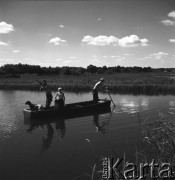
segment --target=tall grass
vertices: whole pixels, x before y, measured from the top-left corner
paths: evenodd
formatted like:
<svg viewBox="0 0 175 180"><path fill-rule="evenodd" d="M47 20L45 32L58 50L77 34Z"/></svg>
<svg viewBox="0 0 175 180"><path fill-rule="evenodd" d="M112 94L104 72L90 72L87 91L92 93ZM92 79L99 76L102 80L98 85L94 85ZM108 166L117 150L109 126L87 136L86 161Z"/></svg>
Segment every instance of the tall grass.
<svg viewBox="0 0 175 180"><path fill-rule="evenodd" d="M174 167L175 165L175 124L174 120L164 113L160 113L159 115L159 119L153 122L146 125L142 126L142 132L141 130L142 140L143 144L147 147L147 152L149 155L149 157L151 157L155 159L159 162L166 162L171 163Z"/></svg>
<svg viewBox="0 0 175 180"><path fill-rule="evenodd" d="M60 86L66 91L72 91L76 92L91 91L93 86L101 77L105 78L104 86L108 86L111 92L115 93L126 94L150 94L148 95L155 94L175 94L175 81L172 77L166 76L159 76L156 74L148 74L144 73L140 74L111 74L101 75L97 74L93 75L92 74L79 76L60 76L62 75L54 76L49 76L25 75L21 75L20 78L0 78L0 89L25 90L39 90L39 84L35 81L36 79L41 81L45 79L50 86L52 90L56 90ZM106 88L102 88L101 91L102 91Z"/></svg>
<svg viewBox="0 0 175 180"><path fill-rule="evenodd" d="M174 169L175 165L175 123L173 119L169 117L166 113L159 113L159 115L158 119L153 122L149 123L142 122L138 113L139 124L142 146L142 150L138 151L136 147L135 156L135 161L131 163L133 163L139 168L140 164L150 163L154 162L161 166L163 164L161 163L166 163L170 164ZM92 168L92 175L88 174L90 180L101 180L102 178L102 168L103 159L106 157L102 156L97 156L93 167ZM123 155L123 160L121 164L117 167L123 175L123 173L125 169L121 166L125 167L126 163L130 162L130 161L127 157L125 151ZM145 178L143 179L151 179L150 173L150 169L148 168L149 169L145 169ZM120 178L114 175L114 179L119 180ZM114 151L114 153L111 157L115 158L116 155ZM159 177L155 179L164 179L160 177ZM138 173L139 175L139 169L138 170L137 174ZM165 179L169 179L171 178L167 178ZM131 179L134 180L134 178Z"/></svg>

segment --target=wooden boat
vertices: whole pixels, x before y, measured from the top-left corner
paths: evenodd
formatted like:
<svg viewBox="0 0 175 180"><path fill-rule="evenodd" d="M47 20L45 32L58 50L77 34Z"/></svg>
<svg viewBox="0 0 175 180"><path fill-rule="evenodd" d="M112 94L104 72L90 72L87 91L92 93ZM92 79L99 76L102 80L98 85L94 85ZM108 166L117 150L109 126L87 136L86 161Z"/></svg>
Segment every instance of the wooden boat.
<svg viewBox="0 0 175 180"><path fill-rule="evenodd" d="M100 100L97 102L92 101L88 101L73 103L65 105L63 109L61 110L55 110L53 106L48 109L31 111L30 109L25 109L23 110L24 114L24 118L27 119L36 119L42 118L40 119L46 118L63 116L64 117L75 116L80 114L96 112L109 110L110 108L111 100L106 100Z"/></svg>

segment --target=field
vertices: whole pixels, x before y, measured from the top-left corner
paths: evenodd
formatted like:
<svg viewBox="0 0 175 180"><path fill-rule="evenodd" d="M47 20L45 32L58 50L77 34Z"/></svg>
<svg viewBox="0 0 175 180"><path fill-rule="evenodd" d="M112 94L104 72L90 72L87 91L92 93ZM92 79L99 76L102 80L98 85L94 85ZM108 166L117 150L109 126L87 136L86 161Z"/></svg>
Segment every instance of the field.
<svg viewBox="0 0 175 180"><path fill-rule="evenodd" d="M52 90L56 90L60 85L64 91L71 91L76 92L91 91L93 86L101 77L105 78L104 87L108 86L112 93L129 94L150 94L148 95L155 94L153 95L160 94L175 94L175 79L173 74L169 74L163 73L160 74L156 73L127 73L129 74L123 73L118 73L116 74L102 74L104 75L96 74L88 74L79 76L67 75L61 75L53 76L55 75L47 76L43 75L41 76L28 74L20 75L20 77L15 78L11 77L5 78L0 77L0 89L11 90L39 90L39 83L36 82L36 80L42 81L46 79ZM100 90L104 91L105 87Z"/></svg>

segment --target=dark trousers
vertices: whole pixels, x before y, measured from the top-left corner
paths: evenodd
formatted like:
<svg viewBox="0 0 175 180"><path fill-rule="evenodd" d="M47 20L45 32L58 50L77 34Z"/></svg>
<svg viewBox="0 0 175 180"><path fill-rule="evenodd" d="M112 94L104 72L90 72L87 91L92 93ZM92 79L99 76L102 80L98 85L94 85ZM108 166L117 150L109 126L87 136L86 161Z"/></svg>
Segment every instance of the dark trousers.
<svg viewBox="0 0 175 180"><path fill-rule="evenodd" d="M52 101L52 96L46 96L46 108L49 108Z"/></svg>
<svg viewBox="0 0 175 180"><path fill-rule="evenodd" d="M93 89L92 93L93 91L93 100L94 102L98 102L99 98L98 97L98 91L95 89Z"/></svg>
<svg viewBox="0 0 175 180"><path fill-rule="evenodd" d="M55 110L62 110L64 107L64 100L62 99L58 99L60 100L55 100Z"/></svg>

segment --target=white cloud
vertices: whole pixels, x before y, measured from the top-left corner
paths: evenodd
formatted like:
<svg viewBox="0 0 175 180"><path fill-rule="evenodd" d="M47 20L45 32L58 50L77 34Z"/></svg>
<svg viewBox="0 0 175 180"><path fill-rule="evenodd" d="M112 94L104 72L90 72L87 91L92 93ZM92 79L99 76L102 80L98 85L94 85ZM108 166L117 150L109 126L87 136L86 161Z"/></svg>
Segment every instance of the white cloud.
<svg viewBox="0 0 175 180"><path fill-rule="evenodd" d="M174 21L167 19L168 20L163 20L161 21L163 24L167 26L171 26L175 25L175 21Z"/></svg>
<svg viewBox="0 0 175 180"><path fill-rule="evenodd" d="M69 57L69 59L77 59L77 57L71 56L73 57Z"/></svg>
<svg viewBox="0 0 175 180"><path fill-rule="evenodd" d="M94 37L87 35L88 36L84 36L83 40L82 38L82 43L84 44L98 46L107 46L111 45L118 44L118 38L114 37L115 36L111 36L107 37L109 36L100 35L96 37Z"/></svg>
<svg viewBox="0 0 175 180"><path fill-rule="evenodd" d="M94 55L91 57L96 58L97 58L97 55Z"/></svg>
<svg viewBox="0 0 175 180"><path fill-rule="evenodd" d="M175 39L169 39L169 42L174 43L175 43Z"/></svg>
<svg viewBox="0 0 175 180"><path fill-rule="evenodd" d="M63 60L59 58L55 60L58 61L58 62Z"/></svg>
<svg viewBox="0 0 175 180"><path fill-rule="evenodd" d="M169 12L167 16L171 18L173 18L173 20L168 19L160 21L165 25L167 26L171 26L175 25L175 11L170 11L172 12Z"/></svg>
<svg viewBox="0 0 175 180"><path fill-rule="evenodd" d="M170 17L175 18L175 11L170 11L172 12L168 13L168 17Z"/></svg>
<svg viewBox="0 0 175 180"><path fill-rule="evenodd" d="M0 61L2 64L6 64L13 63L17 60L16 59L12 59L4 58L5 59L0 59Z"/></svg>
<svg viewBox="0 0 175 180"><path fill-rule="evenodd" d="M64 25L60 24L59 26L60 28L64 28Z"/></svg>
<svg viewBox="0 0 175 180"><path fill-rule="evenodd" d="M17 50L13 50L13 53L19 53L21 51Z"/></svg>
<svg viewBox="0 0 175 180"><path fill-rule="evenodd" d="M87 45L102 46L118 46L118 45L122 47L130 47L143 46L147 46L148 40L144 38L145 39L141 39L136 35L132 35L124 37L120 39L116 37L112 36L107 36L101 35L94 37L87 35L89 36L84 36L83 40L82 38L82 43Z"/></svg>
<svg viewBox="0 0 175 180"><path fill-rule="evenodd" d="M72 60L66 60L62 62L64 65L71 63L72 63Z"/></svg>
<svg viewBox="0 0 175 180"><path fill-rule="evenodd" d="M157 60L162 58L163 56L167 56L168 54L169 53L159 52L158 53L154 53L154 55Z"/></svg>
<svg viewBox="0 0 175 180"><path fill-rule="evenodd" d="M100 21L103 19L99 18L96 20Z"/></svg>
<svg viewBox="0 0 175 180"><path fill-rule="evenodd" d="M97 58L93 58L95 59L91 59L90 62L93 63L101 63L102 61Z"/></svg>
<svg viewBox="0 0 175 180"><path fill-rule="evenodd" d="M51 39L50 38L49 43L53 43L55 45L62 45L66 44L67 41L66 40L62 40L62 39L58 37L55 37Z"/></svg>
<svg viewBox="0 0 175 180"><path fill-rule="evenodd" d="M147 55L149 56L146 56L142 59L150 59L154 57L151 55Z"/></svg>
<svg viewBox="0 0 175 180"><path fill-rule="evenodd" d="M127 53L122 55L126 56L133 56L135 54L131 54Z"/></svg>
<svg viewBox="0 0 175 180"><path fill-rule="evenodd" d="M144 57L144 59L153 59L153 58L157 60L163 59L161 58L164 57L168 56L168 53L163 52L159 52L157 53L151 54L148 56Z"/></svg>
<svg viewBox="0 0 175 180"><path fill-rule="evenodd" d="M141 39L136 35L129 35L131 36L127 36L123 38L119 39L119 45L122 47L130 47L143 46L147 46L148 40L144 38L145 39Z"/></svg>
<svg viewBox="0 0 175 180"><path fill-rule="evenodd" d="M36 60L30 57L27 57L23 60L27 63L34 64L36 63Z"/></svg>
<svg viewBox="0 0 175 180"><path fill-rule="evenodd" d="M116 61L121 61L127 59L125 57L121 56L116 56L116 60L115 58Z"/></svg>
<svg viewBox="0 0 175 180"><path fill-rule="evenodd" d="M7 24L7 23L3 21L1 22L0 23L0 34L6 34L12 32L10 31L14 31L14 28L12 24Z"/></svg>
<svg viewBox="0 0 175 180"><path fill-rule="evenodd" d="M1 41L0 42L0 46L8 46L8 44Z"/></svg>
<svg viewBox="0 0 175 180"><path fill-rule="evenodd" d="M11 62L15 60L16 59L0 59L0 61L5 61L3 62L7 61L10 61Z"/></svg>

